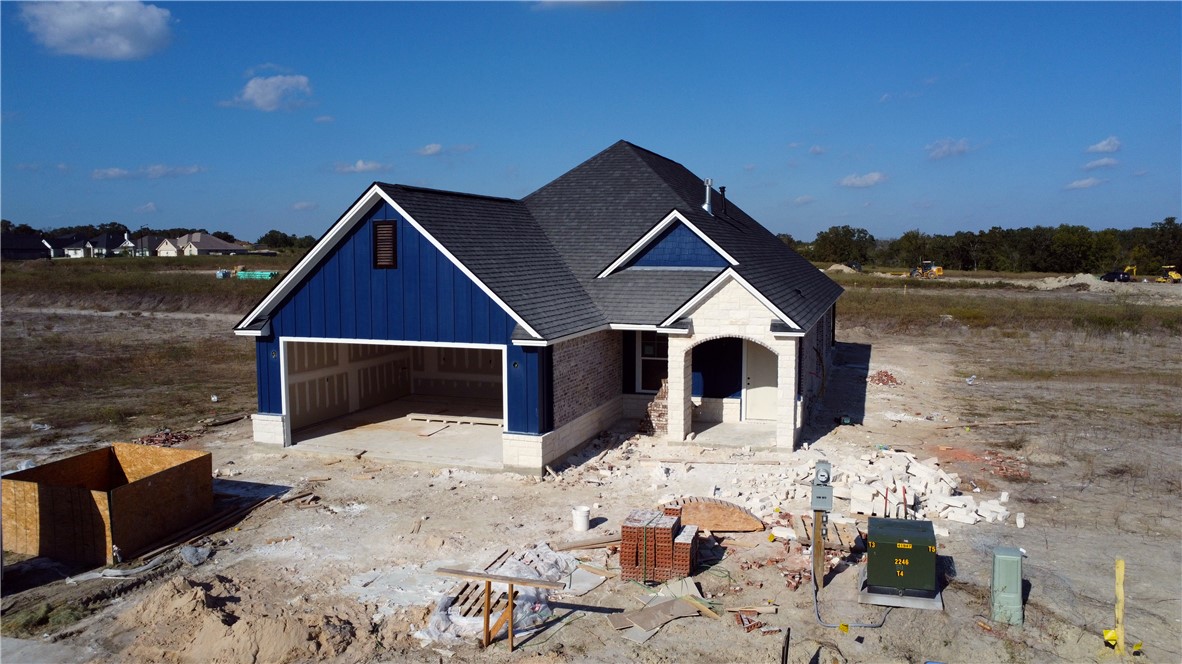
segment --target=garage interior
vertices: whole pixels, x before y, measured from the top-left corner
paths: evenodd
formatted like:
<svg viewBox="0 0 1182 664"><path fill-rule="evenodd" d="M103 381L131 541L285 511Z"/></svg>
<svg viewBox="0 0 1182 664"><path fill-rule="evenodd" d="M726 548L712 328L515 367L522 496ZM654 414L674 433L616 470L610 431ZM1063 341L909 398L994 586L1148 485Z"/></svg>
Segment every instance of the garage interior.
<svg viewBox="0 0 1182 664"><path fill-rule="evenodd" d="M284 343L286 386L286 407L292 431L292 442L306 449L321 448L334 451L365 449L371 457L437 463L461 462L468 467L501 467L501 436L504 420L504 349L425 345L368 344L299 341Z"/></svg>

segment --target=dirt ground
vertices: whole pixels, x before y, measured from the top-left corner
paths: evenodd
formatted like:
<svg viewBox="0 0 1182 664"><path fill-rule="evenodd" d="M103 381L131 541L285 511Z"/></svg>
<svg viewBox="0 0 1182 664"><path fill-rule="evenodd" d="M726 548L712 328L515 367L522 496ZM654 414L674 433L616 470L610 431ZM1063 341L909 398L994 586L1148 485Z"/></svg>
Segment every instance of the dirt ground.
<svg viewBox="0 0 1182 664"><path fill-rule="evenodd" d="M960 474L961 489L982 500L1009 493L1009 511L1025 513L1025 524L936 522L949 533L937 539L945 577L944 611L893 609L880 628L833 629L818 623L877 623L884 609L857 603L854 585L865 559L855 555L832 575L815 605L808 583L793 591L786 583L786 561L800 556L800 545L753 533L724 538L693 577L714 608L779 605L763 623L791 630L789 662L1074 662L1115 660L1100 631L1114 626L1114 563L1124 559L1128 642L1142 642L1145 662L1182 662L1182 338L1011 330L972 330L938 322L922 337L888 335L838 324L838 363L823 411L805 432L810 449L793 453L674 445L622 429L604 434L545 479L321 455L253 444L247 420L212 428L181 446L212 452L220 505L312 491L316 502L272 500L198 543L211 547L210 559L195 567L168 551L159 567L128 579L61 580L81 570L6 558L4 573L5 638L13 635L14 620L42 608L51 620L36 625L34 644L4 639L4 661L300 662L509 662L779 662L784 634L745 633L730 616L679 618L639 645L609 626L605 614L642 608L650 591L614 576L585 595L556 600L546 629L519 639L514 654L503 640L484 651L473 637L428 642L418 638L438 600L458 584L432 571L439 567L480 569L504 552L618 533L626 514L672 496L716 494L735 503L769 495L783 512L806 513L808 500L784 500L776 489L817 453L839 466L882 447L940 459L942 469ZM990 620L991 555L996 546L1024 548L1025 620L1020 626ZM20 413L4 413L3 469L10 470L26 459L42 462L103 441L102 429L36 446ZM572 551L590 564L618 573L618 558L602 548ZM571 507L592 506L592 530L572 532ZM216 318L201 317L188 326L188 334L225 334ZM864 378L888 370L901 385L874 385ZM103 320L140 328L142 317L108 317ZM206 412L178 418L177 429L191 426Z"/></svg>

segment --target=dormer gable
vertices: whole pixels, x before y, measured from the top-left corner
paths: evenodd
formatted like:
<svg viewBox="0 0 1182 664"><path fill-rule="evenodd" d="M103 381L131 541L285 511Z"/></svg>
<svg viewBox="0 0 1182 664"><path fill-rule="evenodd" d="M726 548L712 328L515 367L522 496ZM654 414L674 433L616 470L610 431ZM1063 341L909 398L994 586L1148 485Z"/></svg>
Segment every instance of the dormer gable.
<svg viewBox="0 0 1182 664"><path fill-rule="evenodd" d="M739 265L736 260L677 210L673 210L599 274L596 278L602 278L624 269L663 268L696 269L716 269Z"/></svg>

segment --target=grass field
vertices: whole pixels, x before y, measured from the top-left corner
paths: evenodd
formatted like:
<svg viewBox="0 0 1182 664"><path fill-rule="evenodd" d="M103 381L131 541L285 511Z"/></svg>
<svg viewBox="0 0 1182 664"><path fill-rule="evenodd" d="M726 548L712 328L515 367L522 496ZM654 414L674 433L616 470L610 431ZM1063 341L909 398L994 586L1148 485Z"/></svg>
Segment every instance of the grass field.
<svg viewBox="0 0 1182 664"><path fill-rule="evenodd" d="M254 410L254 354L252 341L231 335L232 323L267 293L277 282L215 278L213 270L243 265L248 269L286 271L296 262L297 255L270 257L191 257L172 259L64 260L0 264L3 308L0 401L5 413L49 425L52 432L95 423L126 437L159 427L190 425L194 413L211 414ZM856 274L836 274L846 291L837 306L841 327L863 327L888 334L945 335L965 330L1015 337L1060 332L1081 332L1096 339L1120 339L1129 334L1174 337L1182 336L1182 307L1137 304L1120 297L1097 299L1067 297L990 282L901 280ZM1120 380L1151 380L1177 387L1177 376L1149 374ZM1020 371L1048 371L1019 364L1010 369L1018 379Z"/></svg>

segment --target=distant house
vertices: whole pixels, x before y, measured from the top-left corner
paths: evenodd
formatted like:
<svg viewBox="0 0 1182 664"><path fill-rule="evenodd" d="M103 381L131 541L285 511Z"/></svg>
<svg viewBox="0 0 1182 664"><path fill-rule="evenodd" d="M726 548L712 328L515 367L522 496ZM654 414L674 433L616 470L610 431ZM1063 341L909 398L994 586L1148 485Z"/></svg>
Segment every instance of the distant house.
<svg viewBox="0 0 1182 664"><path fill-rule="evenodd" d="M178 238L177 245L181 252L186 256L203 255L226 255L247 253L246 249L239 245L227 242L208 233L196 232Z"/></svg>
<svg viewBox="0 0 1182 664"><path fill-rule="evenodd" d="M84 235L75 233L51 238L42 238L42 244L47 247L51 258L65 258L70 257L66 249L80 242L84 248L86 238Z"/></svg>
<svg viewBox="0 0 1182 664"><path fill-rule="evenodd" d="M28 234L5 233L0 236L0 258L7 260L32 260L50 257L50 247L43 242L41 236Z"/></svg>
<svg viewBox="0 0 1182 664"><path fill-rule="evenodd" d="M67 258L88 258L93 256L93 251L88 239L84 238L64 246L64 253Z"/></svg>
<svg viewBox="0 0 1182 664"><path fill-rule="evenodd" d="M178 239L165 239L156 247L156 255L163 257L176 257L181 255L180 245Z"/></svg>
<svg viewBox="0 0 1182 664"><path fill-rule="evenodd" d="M132 251L133 255L139 257L148 257L157 255L157 249L165 239L159 236L151 235L146 235L133 241L134 247Z"/></svg>
<svg viewBox="0 0 1182 664"><path fill-rule="evenodd" d="M88 242L92 256L97 257L108 257L122 254L125 252L129 253L134 250L135 245L130 239L127 232L124 232L121 237L119 234L105 233L90 239Z"/></svg>
<svg viewBox="0 0 1182 664"><path fill-rule="evenodd" d="M64 247L65 257L74 258L104 258L119 255L126 251L130 252L135 246L125 231L121 237L117 234L105 233L89 239L78 240Z"/></svg>

